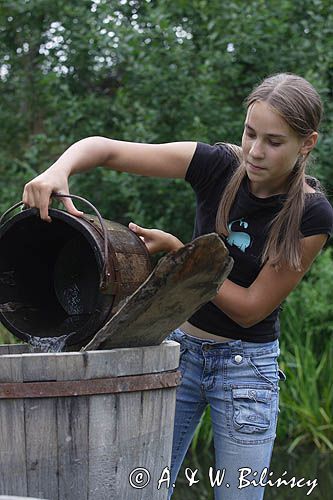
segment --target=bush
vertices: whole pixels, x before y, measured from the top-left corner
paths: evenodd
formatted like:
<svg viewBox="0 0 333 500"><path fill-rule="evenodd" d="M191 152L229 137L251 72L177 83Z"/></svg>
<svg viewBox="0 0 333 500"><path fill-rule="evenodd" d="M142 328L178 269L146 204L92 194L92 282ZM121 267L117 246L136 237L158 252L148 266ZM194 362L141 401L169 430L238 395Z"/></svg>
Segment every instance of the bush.
<svg viewBox="0 0 333 500"><path fill-rule="evenodd" d="M287 376L286 384L281 383L281 411L278 432L278 439L291 441L288 449L290 451L300 444L312 442L322 451L333 448L333 340L332 336L333 326L333 311L331 305L331 290L333 275L332 249L328 249L319 256L306 277L286 301L281 316L281 349L280 366Z"/></svg>

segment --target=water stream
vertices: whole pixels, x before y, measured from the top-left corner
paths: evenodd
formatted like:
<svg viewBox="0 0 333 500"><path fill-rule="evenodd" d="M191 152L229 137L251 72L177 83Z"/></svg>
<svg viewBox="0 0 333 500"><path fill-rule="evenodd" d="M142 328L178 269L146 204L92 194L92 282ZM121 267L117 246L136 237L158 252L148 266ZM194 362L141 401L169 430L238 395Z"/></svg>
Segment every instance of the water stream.
<svg viewBox="0 0 333 500"><path fill-rule="evenodd" d="M54 322L54 326L48 330L50 334L54 333L55 336L41 337L37 333L44 330L41 326L40 318L40 314L38 316L38 321L30 322L29 327L30 331L35 330L37 335L32 335L26 332L25 335L27 337L26 341L31 347L32 352L53 352L53 353L65 351L66 345L70 338L80 332L84 324L86 330L93 328L94 324L90 321L92 316L91 314L70 314L62 319L59 324L59 319ZM41 312L41 309L28 304L15 301L11 301L0 304L0 313L6 314L15 312L23 309L28 313L36 313ZM85 337L85 334L81 334Z"/></svg>
<svg viewBox="0 0 333 500"><path fill-rule="evenodd" d="M63 335L58 337L45 337L29 336L28 343L32 348L32 352L53 353L61 352L64 348L68 339L71 334L67 335Z"/></svg>

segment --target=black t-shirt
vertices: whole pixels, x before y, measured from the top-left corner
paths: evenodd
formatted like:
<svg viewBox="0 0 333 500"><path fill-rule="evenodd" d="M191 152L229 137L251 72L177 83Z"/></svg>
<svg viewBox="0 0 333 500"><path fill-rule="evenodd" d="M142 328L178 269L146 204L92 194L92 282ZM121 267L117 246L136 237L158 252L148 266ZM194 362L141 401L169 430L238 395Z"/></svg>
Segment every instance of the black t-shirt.
<svg viewBox="0 0 333 500"><path fill-rule="evenodd" d="M235 283L244 287L249 287L259 274L261 267L261 256L268 233L269 224L282 207L287 195L275 195L265 198L258 198L249 191L247 175L241 185L230 213L229 222L229 235L226 241L226 245L234 261L234 266L228 278ZM238 162L228 147L221 144L213 146L199 142L191 162L188 168L185 179L190 183L196 195L196 214L193 238L215 231L215 222L218 206L223 192L234 171L238 166ZM210 301L189 318L190 323L206 331L216 335L253 342L269 342L279 337L279 306L264 320L249 328L244 328L236 323ZM304 237L319 234L331 235L333 230L333 209L324 195L320 192L306 194L305 207L300 229Z"/></svg>

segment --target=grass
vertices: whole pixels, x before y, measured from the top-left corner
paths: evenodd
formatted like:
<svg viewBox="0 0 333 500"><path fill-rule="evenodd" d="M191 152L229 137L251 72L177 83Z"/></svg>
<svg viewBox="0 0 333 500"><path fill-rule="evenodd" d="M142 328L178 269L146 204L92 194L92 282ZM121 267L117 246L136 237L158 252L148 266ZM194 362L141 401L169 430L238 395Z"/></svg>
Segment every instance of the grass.
<svg viewBox="0 0 333 500"><path fill-rule="evenodd" d="M20 341L16 337L9 332L8 331L1 323L0 326L0 344L10 344L17 343Z"/></svg>

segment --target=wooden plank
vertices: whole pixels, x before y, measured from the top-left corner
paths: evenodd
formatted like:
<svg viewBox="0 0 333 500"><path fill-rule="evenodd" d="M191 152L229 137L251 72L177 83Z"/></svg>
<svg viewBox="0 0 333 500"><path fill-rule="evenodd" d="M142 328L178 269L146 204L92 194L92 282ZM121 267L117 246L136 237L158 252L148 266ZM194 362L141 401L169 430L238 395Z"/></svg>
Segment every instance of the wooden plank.
<svg viewBox="0 0 333 500"><path fill-rule="evenodd" d="M58 398L57 411L58 457L59 463L59 499L64 500L71 500L75 498L87 500L88 496L88 481L89 473L88 469L89 445L88 439L89 397L65 397ZM68 374L74 380L81 380L84 375L84 367L83 356L77 356L73 355L69 357L61 354L56 357L57 365L57 381L68 381ZM70 358L72 361L69 368L69 362Z"/></svg>
<svg viewBox="0 0 333 500"><path fill-rule="evenodd" d="M26 428L26 457L27 469L28 495L49 498L53 500L58 500L58 459L57 434L56 399L52 398L39 399L35 399L25 400Z"/></svg>
<svg viewBox="0 0 333 500"><path fill-rule="evenodd" d="M24 400L25 410L26 432L26 456L27 472L28 494L32 496L48 498L52 500L61 500L58 495L58 454L57 431L57 398L33 398ZM22 358L23 380L27 382L41 380L56 380L56 362L53 354L22 354Z"/></svg>
<svg viewBox="0 0 333 500"><path fill-rule="evenodd" d="M115 444L118 456L117 469L117 494L124 500L133 500L145 498L160 500L168 498L166 488L157 489L157 481L165 467L170 466L173 429L173 421L175 406L175 391L171 389L132 394L123 394L119 396L117 412L117 439ZM134 488L129 479L136 468L142 468L149 471L150 481L143 490ZM135 484L135 474L131 479Z"/></svg>
<svg viewBox="0 0 333 500"><path fill-rule="evenodd" d="M30 348L28 344L2 344L4 345L0 345L0 357L1 355L10 354L21 354L25 352L30 352Z"/></svg>
<svg viewBox="0 0 333 500"><path fill-rule="evenodd" d="M84 377L90 379L117 376L136 375L152 373L157 373L163 371L173 370L177 368L179 364L179 343L172 341L165 341L159 346L149 346L141 348L118 348L110 350L86 351L82 353L85 357L85 373Z"/></svg>
<svg viewBox="0 0 333 500"><path fill-rule="evenodd" d="M27 353L31 352L31 348L30 348L29 344L23 343L21 344L13 344L9 345L9 354L20 354Z"/></svg>
<svg viewBox="0 0 333 500"><path fill-rule="evenodd" d="M123 394L119 395L116 411L116 438L115 443L117 450L117 494L125 500L141 498L142 491L137 490L130 486L128 479L131 473L135 468L144 467L141 458L142 453L144 449L141 445L143 429L142 426L142 401L143 393L137 393L135 394ZM155 498L149 496L145 487L145 495L149 498Z"/></svg>
<svg viewBox="0 0 333 500"><path fill-rule="evenodd" d="M0 358L0 382L23 382L23 374L22 355L11 355L2 355Z"/></svg>
<svg viewBox="0 0 333 500"><path fill-rule="evenodd" d="M120 458L117 452L116 440L117 422L117 402L120 395L99 395L90 397L89 402L89 475L88 481L89 483L88 500L122 499L122 495L117 495L116 490L117 478L119 474L117 463Z"/></svg>
<svg viewBox="0 0 333 500"><path fill-rule="evenodd" d="M14 496L0 495L0 500L46 500L46 499L27 497L18 496Z"/></svg>
<svg viewBox="0 0 333 500"><path fill-rule="evenodd" d="M59 499L64 500L71 500L75 498L87 500L88 496L88 419L89 397L67 397L65 398L58 398L57 413L58 447L59 475Z"/></svg>
<svg viewBox="0 0 333 500"><path fill-rule="evenodd" d="M4 345L0 345L0 356L3 355L9 354L9 344L2 344Z"/></svg>
<svg viewBox="0 0 333 500"><path fill-rule="evenodd" d="M25 370L25 382L60 380L75 380L116 376L121 376L151 373L177 369L179 362L179 346L177 342L169 341L164 341L161 345L132 348L117 348L112 350L56 353L26 353L21 357ZM0 382L1 380L1 365L0 367ZM13 367L17 364L14 360ZM61 379L59 373L63 374Z"/></svg>
<svg viewBox="0 0 333 500"><path fill-rule="evenodd" d="M23 376L25 382L42 381L56 380L57 376L57 359L56 354L52 353L28 353L22 355Z"/></svg>
<svg viewBox="0 0 333 500"><path fill-rule="evenodd" d="M6 494L27 495L26 453L25 442L25 423L24 402L21 400L0 400L0 468L0 492ZM22 369L21 356L2 355L0 361L0 382L22 382L23 378Z"/></svg>
<svg viewBox="0 0 333 500"><path fill-rule="evenodd" d="M168 490L164 487L157 489L157 482L166 466L170 468L171 458L176 398L176 389L158 391L144 394L143 399L143 415L144 429L147 433L141 432L144 439L142 444L144 452L141 453L143 463L147 464L147 468L151 474L151 482L149 486L151 490L150 498L161 500L167 500ZM149 420L148 412L151 415ZM149 429L153 430L149 434Z"/></svg>
<svg viewBox="0 0 333 500"><path fill-rule="evenodd" d="M199 237L175 252L171 252L161 259L149 277L125 303L117 312L82 350L110 349L117 347L130 347L158 345L164 340L167 335L185 321L198 309L216 295L217 291L232 268L233 262L221 238L217 234L213 233Z"/></svg>

